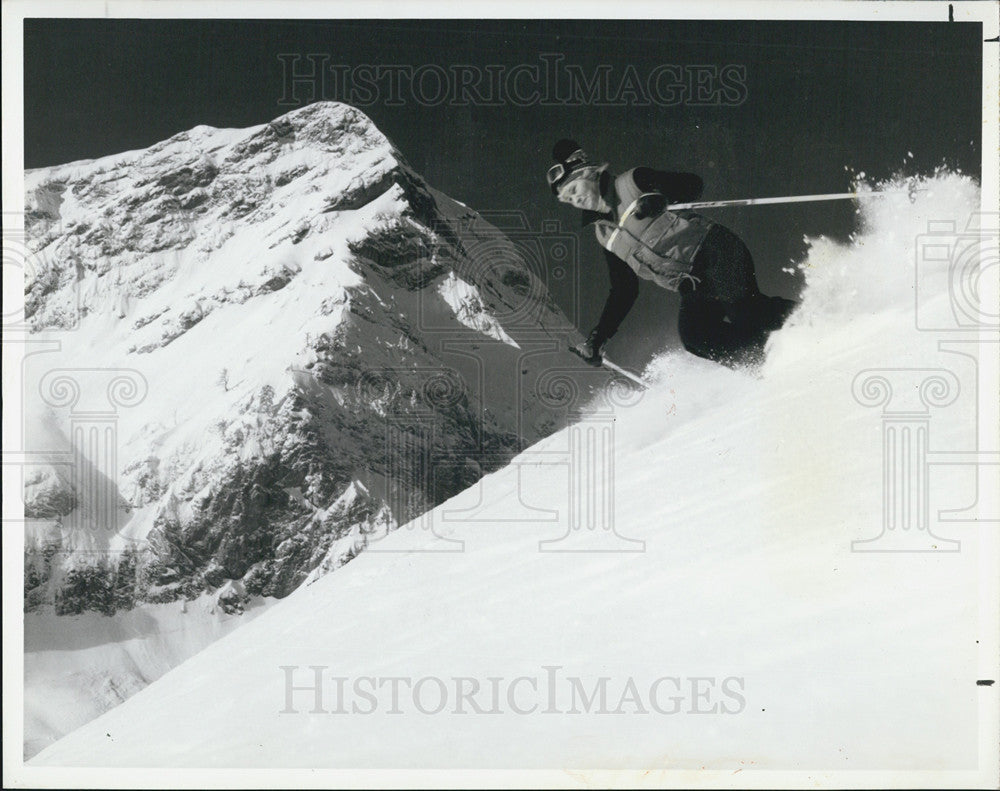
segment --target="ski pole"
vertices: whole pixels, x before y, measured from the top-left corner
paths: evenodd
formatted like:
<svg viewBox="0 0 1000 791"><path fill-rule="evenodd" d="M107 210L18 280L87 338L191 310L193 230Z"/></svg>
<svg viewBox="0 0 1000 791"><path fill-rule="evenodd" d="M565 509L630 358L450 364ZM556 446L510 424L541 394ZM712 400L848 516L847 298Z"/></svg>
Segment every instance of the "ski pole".
<svg viewBox="0 0 1000 791"><path fill-rule="evenodd" d="M797 196L791 196L719 201L705 201L674 204L664 207L668 210L694 209L733 206L748 206L772 204L867 198L896 194L908 194L912 202L915 197L916 189L883 192L859 193L858 192Z"/></svg>
<svg viewBox="0 0 1000 791"><path fill-rule="evenodd" d="M617 365L606 358L602 358L602 366L630 380L643 390L648 389L648 383L635 374Z"/></svg>

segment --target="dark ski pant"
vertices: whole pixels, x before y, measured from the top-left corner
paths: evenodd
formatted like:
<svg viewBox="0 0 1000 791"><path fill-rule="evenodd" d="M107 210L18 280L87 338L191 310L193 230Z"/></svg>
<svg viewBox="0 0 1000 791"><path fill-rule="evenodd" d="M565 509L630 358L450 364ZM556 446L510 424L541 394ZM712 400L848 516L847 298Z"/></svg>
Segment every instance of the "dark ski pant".
<svg viewBox="0 0 1000 791"><path fill-rule="evenodd" d="M714 225L709 231L693 261L693 274L698 284L684 283L679 290L681 303L678 325L680 338L686 350L695 355L728 365L755 364L762 361L764 345L771 331L780 328L796 303L779 297L767 297L760 292L757 284L752 256L741 239L722 225ZM638 293L638 277L622 260L609 251L605 251L611 288L599 321L594 330L599 345L614 335L635 301Z"/></svg>
<svg viewBox="0 0 1000 791"><path fill-rule="evenodd" d="M758 364L763 361L765 344L770 333L780 327L795 303L780 297L769 297L761 294L730 304L698 296L696 292L682 296L677 329L684 348L694 355L727 365Z"/></svg>
<svg viewBox="0 0 1000 791"><path fill-rule="evenodd" d="M716 225L710 230L694 260L693 274L699 281L695 287L686 284L680 289L681 299L678 327L680 338L686 350L695 355L727 365L757 364L763 361L764 346L770 333L780 328L796 303L780 297L769 297L762 294L757 285L752 256L740 238L722 226Z"/></svg>

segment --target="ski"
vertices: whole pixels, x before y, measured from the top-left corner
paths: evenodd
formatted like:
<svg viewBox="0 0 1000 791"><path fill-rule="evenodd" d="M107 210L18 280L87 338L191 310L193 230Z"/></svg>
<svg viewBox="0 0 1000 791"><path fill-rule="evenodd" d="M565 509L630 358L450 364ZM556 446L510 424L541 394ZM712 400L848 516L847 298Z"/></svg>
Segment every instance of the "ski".
<svg viewBox="0 0 1000 791"><path fill-rule="evenodd" d="M606 356L602 356L600 364L596 365L587 358L583 357L574 346L569 346L569 351L593 367L602 367L631 381L643 390L648 389L649 385L641 376L610 361Z"/></svg>

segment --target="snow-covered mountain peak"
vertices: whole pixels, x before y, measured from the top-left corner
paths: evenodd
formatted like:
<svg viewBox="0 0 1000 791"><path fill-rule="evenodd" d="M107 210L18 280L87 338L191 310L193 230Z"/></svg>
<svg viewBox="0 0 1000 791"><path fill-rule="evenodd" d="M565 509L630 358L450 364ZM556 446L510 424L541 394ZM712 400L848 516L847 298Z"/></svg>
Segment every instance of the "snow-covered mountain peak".
<svg viewBox="0 0 1000 791"><path fill-rule="evenodd" d="M479 475L566 422L568 416L537 393L537 381L555 365L592 384L605 376L565 360L566 341L577 333L545 292L543 268L474 211L431 188L366 116L349 105L320 101L250 129L193 128L145 149L28 172L26 231L40 266L26 277L26 316L35 331L59 340L60 350L39 357L31 372L43 397L29 407L29 442L79 455L112 487L104 510L90 506L81 482L56 464L33 472L26 484L27 514L42 520L30 530L29 547L58 546L63 552L143 550L153 567L135 595L168 598L237 579L250 594L286 594L329 558L330 545L350 534L357 546L473 483ZM103 393L100 372L115 370L141 384L142 404L115 412L114 462L71 439L76 404L46 397L48 371L82 367L94 374L79 389ZM57 600L61 573L40 567L28 604ZM393 437L400 430L416 445L402 481L394 478ZM92 605L87 593L63 608Z"/></svg>
<svg viewBox="0 0 1000 791"><path fill-rule="evenodd" d="M281 287L300 268L272 252L287 239L298 245L308 234L332 231L337 219L328 213L359 209L390 188L393 176L404 179L399 157L386 139L364 114L345 104L323 102L290 112L272 122L245 130L223 130L200 126L141 151L32 171L25 177L28 194L28 232L46 252L46 266L28 283L26 313L36 329L70 327L88 312L113 312L143 327L171 309L173 315L159 322L171 324L174 337L202 318L210 300L243 299ZM189 286L186 293L160 292L155 299L142 301L148 312L137 311L137 302L179 278ZM249 227L259 230L250 246L240 243ZM232 238L227 255L214 255Z"/></svg>

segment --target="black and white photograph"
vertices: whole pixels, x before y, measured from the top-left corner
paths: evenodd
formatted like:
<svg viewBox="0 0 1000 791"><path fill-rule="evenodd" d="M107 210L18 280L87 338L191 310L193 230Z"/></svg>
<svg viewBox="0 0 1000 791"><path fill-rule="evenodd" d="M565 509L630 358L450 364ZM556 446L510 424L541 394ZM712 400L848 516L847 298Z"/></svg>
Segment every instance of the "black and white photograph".
<svg viewBox="0 0 1000 791"><path fill-rule="evenodd" d="M1000 783L1000 17L997 2L677 2L508 4L4 0L3 9L3 786L14 788L594 788L997 788Z"/></svg>

